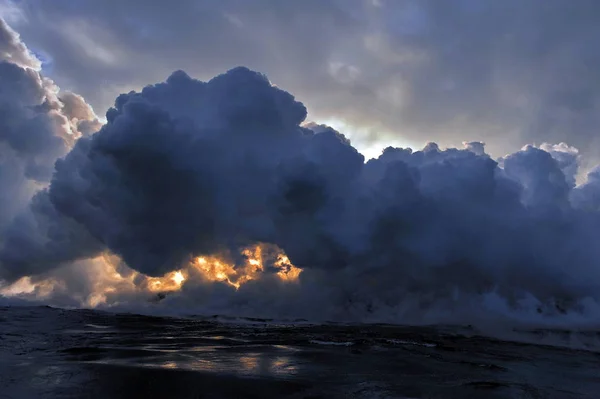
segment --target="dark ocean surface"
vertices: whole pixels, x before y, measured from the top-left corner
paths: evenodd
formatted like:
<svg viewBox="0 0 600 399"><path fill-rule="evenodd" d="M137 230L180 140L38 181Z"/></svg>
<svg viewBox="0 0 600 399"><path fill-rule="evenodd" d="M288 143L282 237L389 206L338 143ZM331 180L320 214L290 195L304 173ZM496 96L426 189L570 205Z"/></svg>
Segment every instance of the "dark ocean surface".
<svg viewBox="0 0 600 399"><path fill-rule="evenodd" d="M575 332L543 330L522 332L529 344L482 337L471 327L408 327L385 325L360 325L288 323L251 319L229 319L218 317L165 318L82 310L65 310L46 307L0 307L0 398L295 398L600 398L600 354L586 343L600 341L600 333L590 331L577 333L582 349L536 344L531 342L547 342L549 337L561 342L572 343Z"/></svg>

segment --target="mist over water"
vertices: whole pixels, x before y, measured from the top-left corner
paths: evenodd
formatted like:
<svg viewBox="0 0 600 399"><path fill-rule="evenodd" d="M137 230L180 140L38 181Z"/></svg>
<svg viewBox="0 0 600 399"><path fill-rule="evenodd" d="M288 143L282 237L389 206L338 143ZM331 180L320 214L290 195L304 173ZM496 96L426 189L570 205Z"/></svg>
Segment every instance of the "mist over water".
<svg viewBox="0 0 600 399"><path fill-rule="evenodd" d="M460 149L428 144L421 150L386 147L378 158L366 160L340 131L306 121L307 110L301 102L257 72L239 66L203 83L178 70L162 82L117 97L102 126L82 97L62 92L39 72L39 63L11 29L2 23L7 50L0 67L0 111L4 126L0 135L0 189L3 193L0 214L0 292L7 302L18 299L72 307L95 307L163 314L217 314L288 319L408 323L524 323L530 325L588 326L597 319L600 282L600 248L595 243L600 226L600 180L597 168L581 177L579 150L564 143L527 146L498 160L486 155L484 142L468 142ZM211 259L205 267L200 259Z"/></svg>

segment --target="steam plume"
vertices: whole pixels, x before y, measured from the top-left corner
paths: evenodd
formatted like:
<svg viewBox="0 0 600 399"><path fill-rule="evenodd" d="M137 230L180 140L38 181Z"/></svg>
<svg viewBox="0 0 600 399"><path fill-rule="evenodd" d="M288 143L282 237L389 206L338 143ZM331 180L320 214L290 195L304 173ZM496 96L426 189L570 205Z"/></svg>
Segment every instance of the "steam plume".
<svg viewBox="0 0 600 399"><path fill-rule="evenodd" d="M139 286L139 279L157 278L185 269L198 258L225 253L233 265L240 265L246 248L266 242L284 252L292 264L304 270L293 286L272 277L278 270L274 259L263 267L265 278L248 278L247 284L226 284L226 278L187 285L163 302L182 308L196 306L229 311L308 317L364 319L373 316L401 321L433 310L482 309L496 301L506 309L547 315L592 312L600 291L600 250L595 241L600 228L598 172L593 169L584 185L575 185L579 153L567 144L528 146L497 161L486 155L483 143L469 142L464 149L441 149L433 142L420 151L387 147L379 158L367 161L342 134L327 126L305 123L306 108L290 94L272 85L264 75L239 67L203 83L178 70L165 81L118 97L106 116L108 122L92 135L95 117L81 97L71 94L62 97L36 69L6 61L0 65L2 100L1 154L10 154L0 182L3 191L19 189L30 202L24 207L15 206L3 218L0 274L9 284L28 276L62 275L68 265L84 265L109 253L117 259L109 262L119 286ZM116 269L132 268L130 281ZM43 186L34 196L32 184L38 182ZM88 281L85 291L92 291L94 284ZM104 300L115 292L104 290Z"/></svg>

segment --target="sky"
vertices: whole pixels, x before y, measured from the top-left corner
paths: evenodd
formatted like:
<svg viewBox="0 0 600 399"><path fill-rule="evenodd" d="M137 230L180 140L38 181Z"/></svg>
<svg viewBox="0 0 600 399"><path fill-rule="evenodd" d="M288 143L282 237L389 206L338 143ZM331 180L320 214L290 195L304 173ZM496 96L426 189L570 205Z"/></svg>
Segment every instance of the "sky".
<svg viewBox="0 0 600 399"><path fill-rule="evenodd" d="M53 305L174 314L213 314L294 319L428 323L497 321L566 326L597 322L600 311L600 248L595 242L600 229L600 149L597 132L600 120L600 23L600 5L597 1L523 0L423 0L189 1L128 0L83 1L0 0L0 302L31 301Z"/></svg>
<svg viewBox="0 0 600 399"><path fill-rule="evenodd" d="M460 146L463 141L483 141L492 155L501 156L529 144L566 142L594 158L600 157L598 141L600 80L600 55L596 45L600 32L600 4L594 0L454 0L309 0L303 1L181 0L175 7L167 0L77 0L3 0L0 13L20 34L29 47L46 61L44 68L60 87L82 94L101 117L117 95L164 79L174 70L181 69L203 81L236 66L245 66L266 74L272 82L296 95L309 108L309 119L343 128L357 146L375 157L385 145L420 147L431 140L443 146Z"/></svg>

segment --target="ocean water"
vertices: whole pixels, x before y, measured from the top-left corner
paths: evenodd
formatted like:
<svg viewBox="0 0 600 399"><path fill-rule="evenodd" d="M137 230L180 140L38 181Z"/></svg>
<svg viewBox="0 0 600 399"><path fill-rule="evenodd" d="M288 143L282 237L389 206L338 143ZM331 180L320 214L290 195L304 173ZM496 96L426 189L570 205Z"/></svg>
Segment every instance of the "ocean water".
<svg viewBox="0 0 600 399"><path fill-rule="evenodd" d="M409 327L382 325L311 324L303 321L283 322L268 320L203 317L171 318L109 313L89 310L67 310L45 307L0 307L0 398L282 398L600 398L600 354L595 345L600 339L600 332L588 331L583 332L548 330L522 331L520 342L486 338L470 326Z"/></svg>

